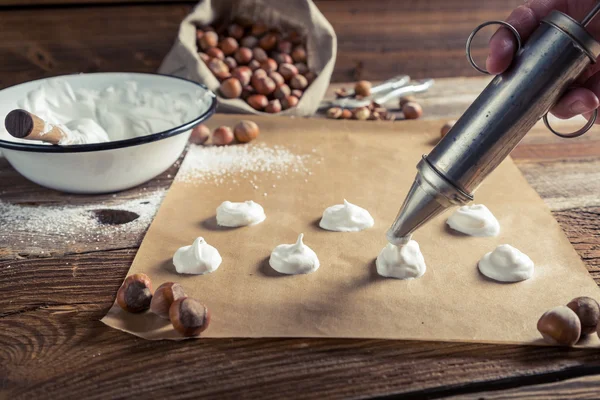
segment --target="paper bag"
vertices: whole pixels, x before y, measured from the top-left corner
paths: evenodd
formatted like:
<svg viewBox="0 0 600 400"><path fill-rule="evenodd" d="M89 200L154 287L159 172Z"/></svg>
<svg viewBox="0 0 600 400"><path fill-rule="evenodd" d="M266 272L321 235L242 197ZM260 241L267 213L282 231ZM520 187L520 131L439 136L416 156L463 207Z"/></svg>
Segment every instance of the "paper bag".
<svg viewBox="0 0 600 400"><path fill-rule="evenodd" d="M167 55L159 69L159 73L177 76L205 84L211 90L218 94L219 82L206 65L198 56L196 41L196 27L210 24L214 22L226 24L237 17L263 22L268 26L279 28L283 30L294 29L307 38L308 67L318 74L317 78L308 86L297 106L281 112L276 115L295 116L310 116L316 112L329 84L336 58L337 48L337 39L333 28L311 0L206 0L199 3L192 12L181 23L178 36L173 47ZM271 115L256 110L240 99L227 99L219 97L218 112Z"/></svg>

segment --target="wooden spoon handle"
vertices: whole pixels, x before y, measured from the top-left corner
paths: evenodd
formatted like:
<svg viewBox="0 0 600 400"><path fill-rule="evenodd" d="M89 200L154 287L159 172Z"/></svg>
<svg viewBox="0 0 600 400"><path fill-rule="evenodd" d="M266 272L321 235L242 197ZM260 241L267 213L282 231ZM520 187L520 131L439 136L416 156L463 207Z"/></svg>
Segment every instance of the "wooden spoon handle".
<svg viewBox="0 0 600 400"><path fill-rule="evenodd" d="M37 140L53 144L59 144L59 142L67 137L67 134L57 126L47 123L37 116L22 109L17 109L10 112L5 119L5 125L6 129L12 136L20 139Z"/></svg>

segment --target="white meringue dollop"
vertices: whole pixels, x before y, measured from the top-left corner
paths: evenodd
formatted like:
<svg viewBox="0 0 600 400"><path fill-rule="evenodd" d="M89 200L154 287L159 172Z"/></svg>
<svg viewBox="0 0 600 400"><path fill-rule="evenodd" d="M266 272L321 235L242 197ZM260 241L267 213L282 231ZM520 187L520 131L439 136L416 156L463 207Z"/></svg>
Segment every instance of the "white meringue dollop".
<svg viewBox="0 0 600 400"><path fill-rule="evenodd" d="M494 251L488 253L479 261L478 266L481 273L487 277L494 280L504 282L517 282L529 279L533 276L534 270L534 263L528 256L517 249L507 244L499 245Z"/></svg>
<svg viewBox="0 0 600 400"><path fill-rule="evenodd" d="M354 232L363 230L372 227L374 224L374 219L367 210L351 203L344 199L344 203L328 207L324 212L319 225L323 229L331 231L348 232Z"/></svg>
<svg viewBox="0 0 600 400"><path fill-rule="evenodd" d="M206 242L203 237L198 237L192 245L179 248L175 253L173 257L173 263L177 272L181 274L195 274L200 275L214 272L220 266L222 259L217 249Z"/></svg>
<svg viewBox="0 0 600 400"><path fill-rule="evenodd" d="M316 271L320 265L318 257L314 251L303 243L303 234L299 234L296 244L282 244L277 246L272 252L269 261L269 265L276 271L283 274L306 274Z"/></svg>
<svg viewBox="0 0 600 400"><path fill-rule="evenodd" d="M416 241L410 240L405 245L398 246L388 243L382 250L378 256L376 262L377 271L379 275L386 277L401 279L414 279L423 276L426 271L426 266L424 258Z"/></svg>
<svg viewBox="0 0 600 400"><path fill-rule="evenodd" d="M496 218L486 206L481 204L461 206L448 218L447 223L451 228L455 230L471 236L482 237L490 237L497 236L500 231L500 226L498 221Z"/></svg>
<svg viewBox="0 0 600 400"><path fill-rule="evenodd" d="M216 218L218 226L231 227L238 227L258 224L264 221L266 217L263 207L253 201L237 202L225 201L216 209Z"/></svg>

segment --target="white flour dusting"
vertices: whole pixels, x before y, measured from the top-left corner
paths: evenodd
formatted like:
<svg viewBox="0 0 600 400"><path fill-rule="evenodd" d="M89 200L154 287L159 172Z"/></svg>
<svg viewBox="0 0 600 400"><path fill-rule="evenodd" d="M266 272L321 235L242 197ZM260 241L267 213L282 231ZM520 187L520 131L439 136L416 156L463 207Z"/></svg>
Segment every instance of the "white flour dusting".
<svg viewBox="0 0 600 400"><path fill-rule="evenodd" d="M236 177L249 181L257 190L258 186L253 183L257 178L258 173L269 173L281 177L290 173L307 175L311 174L306 164L311 156L294 154L288 149L282 146L269 147L264 144L250 145L214 146L203 146L191 145L175 180L179 182L194 183L207 183L219 185L225 182L237 184Z"/></svg>

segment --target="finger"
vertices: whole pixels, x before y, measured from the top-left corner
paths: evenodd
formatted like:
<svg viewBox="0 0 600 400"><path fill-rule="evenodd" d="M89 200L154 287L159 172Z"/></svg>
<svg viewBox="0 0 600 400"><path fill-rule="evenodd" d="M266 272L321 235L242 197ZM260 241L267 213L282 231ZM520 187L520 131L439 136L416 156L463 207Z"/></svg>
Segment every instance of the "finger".
<svg viewBox="0 0 600 400"><path fill-rule="evenodd" d="M600 71L596 71L585 83L585 87L591 91L596 95L596 97L600 99ZM587 118L591 117L591 113L587 113L586 118ZM600 119L596 120L596 124L600 124Z"/></svg>
<svg viewBox="0 0 600 400"><path fill-rule="evenodd" d="M581 114L586 114L597 108L600 104L598 97L593 91L587 88L576 88L568 91L551 110L552 114L561 119L568 119Z"/></svg>

